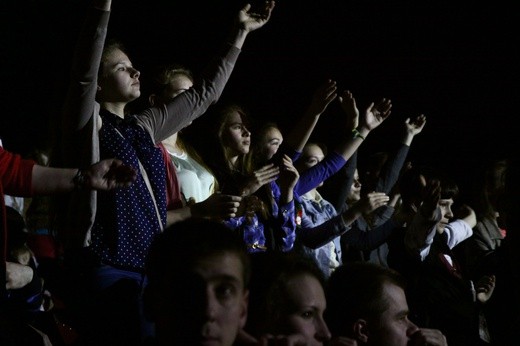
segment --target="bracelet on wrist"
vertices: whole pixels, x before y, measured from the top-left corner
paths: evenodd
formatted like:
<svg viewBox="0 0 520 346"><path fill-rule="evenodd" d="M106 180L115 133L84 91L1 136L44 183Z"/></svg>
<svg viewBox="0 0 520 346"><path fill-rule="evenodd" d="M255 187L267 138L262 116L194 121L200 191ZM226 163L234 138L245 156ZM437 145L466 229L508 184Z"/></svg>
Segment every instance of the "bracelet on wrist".
<svg viewBox="0 0 520 346"><path fill-rule="evenodd" d="M73 177L72 181L74 185L75 189L82 189L85 187L88 180L89 179L87 175L86 174L85 170L79 169L78 170L75 176Z"/></svg>
<svg viewBox="0 0 520 346"><path fill-rule="evenodd" d="M365 138L357 129L353 129L352 132L353 139L359 138L363 140L365 140Z"/></svg>

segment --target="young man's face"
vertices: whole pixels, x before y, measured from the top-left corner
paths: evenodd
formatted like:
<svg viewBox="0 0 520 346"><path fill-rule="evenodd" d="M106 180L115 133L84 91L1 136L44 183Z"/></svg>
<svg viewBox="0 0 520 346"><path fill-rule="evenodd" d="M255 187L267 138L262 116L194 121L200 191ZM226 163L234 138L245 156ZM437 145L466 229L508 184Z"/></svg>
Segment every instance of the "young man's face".
<svg viewBox="0 0 520 346"><path fill-rule="evenodd" d="M244 286L243 271L243 265L238 255L231 253L222 253L200 259L189 268L187 277L178 278L176 285L182 285L179 289L173 290L171 299L175 300L172 307L171 315L156 322L157 334L161 340L160 344L220 346L229 346L233 344L239 330L245 325L247 313L247 305L248 293Z"/></svg>
<svg viewBox="0 0 520 346"><path fill-rule="evenodd" d="M412 334L418 330L418 327L408 319L408 315L409 311L404 291L398 286L390 283L386 283L384 289L384 297L388 305L388 309L381 315L379 323L372 323L368 325L369 335L367 345L388 346L407 346Z"/></svg>

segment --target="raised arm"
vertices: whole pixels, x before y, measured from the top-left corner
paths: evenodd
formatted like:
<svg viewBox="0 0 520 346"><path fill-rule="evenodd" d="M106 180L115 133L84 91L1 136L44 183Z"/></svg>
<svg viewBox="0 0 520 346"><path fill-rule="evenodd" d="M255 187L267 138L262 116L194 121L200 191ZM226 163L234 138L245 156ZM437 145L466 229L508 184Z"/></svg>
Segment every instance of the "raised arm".
<svg viewBox="0 0 520 346"><path fill-rule="evenodd" d="M335 81L329 79L324 83L318 87L313 96L312 101L301 120L296 123L292 130L286 138L285 145L292 150L298 152L302 151L313 131L321 115L332 101L337 97L336 91L337 89Z"/></svg>
<svg viewBox="0 0 520 346"><path fill-rule="evenodd" d="M354 152L358 149L362 142L370 133L372 131L383 123L391 113L391 109L392 105L390 100L384 98L376 103L372 102L367 108L363 116L359 116L359 124L357 127L353 127L353 135L351 140L348 138L338 146L335 151L342 156L346 160L351 157ZM352 94L347 90L341 100L342 107L347 115L347 124L356 125L355 119L355 115L359 113L357 109L356 102Z"/></svg>
<svg viewBox="0 0 520 346"><path fill-rule="evenodd" d="M163 106L148 108L138 118L141 124L150 131L156 143L161 141L184 128L207 111L209 107L218 101L229 78L234 68L245 39L249 33L262 27L269 21L274 5L274 0L267 3L263 13L254 13L250 11L250 5L247 5L239 11L231 36L221 54L216 57L201 74L201 79L192 87L179 95Z"/></svg>
<svg viewBox="0 0 520 346"><path fill-rule="evenodd" d="M231 39L233 46L239 49L242 49L242 47L248 34L251 32L260 28L268 22L271 16L272 11L275 5L275 1L266 1L264 7L259 9L257 12L253 12L250 4L246 4L240 11L237 18L236 29L235 35Z"/></svg>
<svg viewBox="0 0 520 346"><path fill-rule="evenodd" d="M94 0L86 18L80 33L78 43L77 41L72 65L71 78L63 110L64 114L62 119L65 131L63 131L75 137L75 132L84 128L94 114L95 100L97 89L97 78L100 65L102 52L106 37L111 7L111 0Z"/></svg>
<svg viewBox="0 0 520 346"><path fill-rule="evenodd" d="M349 91L345 91L340 99L341 105L346 114L345 123L347 130L347 134L344 140L332 153L328 155L318 164L303 172L300 176L299 182L295 188L295 192L301 195L316 187L321 183L340 170L356 151L370 132L376 128L390 115L391 105L390 100L383 99L376 104L372 103L367 109L362 118L358 120L359 114L354 97Z"/></svg>
<svg viewBox="0 0 520 346"><path fill-rule="evenodd" d="M434 179L428 182L425 188L424 198L422 203L413 218L411 222L407 227L404 241L407 251L414 256L420 255L422 260L429 254L429 248L433 242L433 238L436 233L436 225L440 220L442 216L438 204L440 200L441 191L440 182Z"/></svg>
<svg viewBox="0 0 520 346"><path fill-rule="evenodd" d="M426 117L422 114L414 118L407 118L404 122L403 133L399 141L399 144L393 152L389 153L388 157L377 176L366 172L363 181L363 188L364 192L377 191L384 192L389 194L397 182L401 172L404 166L409 152L410 146L414 138L417 134L421 133L426 123Z"/></svg>

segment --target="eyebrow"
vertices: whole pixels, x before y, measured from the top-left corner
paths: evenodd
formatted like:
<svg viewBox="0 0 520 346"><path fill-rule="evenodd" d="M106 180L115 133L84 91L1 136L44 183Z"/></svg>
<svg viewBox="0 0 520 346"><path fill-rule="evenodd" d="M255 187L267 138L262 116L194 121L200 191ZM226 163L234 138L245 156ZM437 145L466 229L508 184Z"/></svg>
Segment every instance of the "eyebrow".
<svg viewBox="0 0 520 346"><path fill-rule="evenodd" d="M242 281L241 278L239 278L229 274L219 274L209 278L211 282L212 281L219 281L232 282L238 284L236 285L244 286Z"/></svg>
<svg viewBox="0 0 520 346"><path fill-rule="evenodd" d="M306 160L313 159L319 160L319 157L314 155L309 155L311 156L307 156L306 159Z"/></svg>
<svg viewBox="0 0 520 346"><path fill-rule="evenodd" d="M112 65L115 67L119 65L123 65L127 67L132 67L134 66L127 61L119 61L114 64Z"/></svg>
<svg viewBox="0 0 520 346"><path fill-rule="evenodd" d="M398 312L397 311L396 316L397 318L404 317L409 315L409 310L403 310Z"/></svg>

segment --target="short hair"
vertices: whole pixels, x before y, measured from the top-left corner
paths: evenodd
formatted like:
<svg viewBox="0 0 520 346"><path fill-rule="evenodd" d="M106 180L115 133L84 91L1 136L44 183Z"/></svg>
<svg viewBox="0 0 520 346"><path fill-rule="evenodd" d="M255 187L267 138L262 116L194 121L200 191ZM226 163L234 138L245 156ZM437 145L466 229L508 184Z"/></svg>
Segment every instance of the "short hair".
<svg viewBox="0 0 520 346"><path fill-rule="evenodd" d="M425 179L426 182L430 181L434 179L439 180L441 189L441 199L456 199L459 195L460 191L458 186L454 180L448 175L443 173L435 168L430 166L423 165L421 166L413 167L403 172L399 180L399 189L403 203L408 204L418 200L422 200L422 194L425 186L423 184L421 177Z"/></svg>
<svg viewBox="0 0 520 346"><path fill-rule="evenodd" d="M146 268L149 284L154 285L161 283L164 277L183 270L191 263L195 262L199 259L222 253L232 253L238 256L243 266L243 275L244 285L247 285L250 277L250 262L243 239L236 232L219 222L207 219L194 217L175 223L168 227L153 240L146 261Z"/></svg>
<svg viewBox="0 0 520 346"><path fill-rule="evenodd" d="M333 335L345 335L345 328L349 328L354 324L356 320L361 318L371 321L379 321L381 314L388 308L388 304L383 295L385 284L393 284L405 290L406 286L406 282L403 276L395 270L376 264L368 262L350 262L342 265L335 270L331 275L328 281L326 292L326 296L328 305L325 314L325 319L330 330Z"/></svg>

